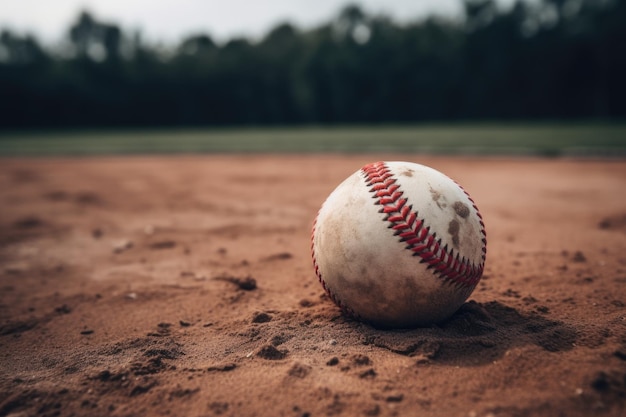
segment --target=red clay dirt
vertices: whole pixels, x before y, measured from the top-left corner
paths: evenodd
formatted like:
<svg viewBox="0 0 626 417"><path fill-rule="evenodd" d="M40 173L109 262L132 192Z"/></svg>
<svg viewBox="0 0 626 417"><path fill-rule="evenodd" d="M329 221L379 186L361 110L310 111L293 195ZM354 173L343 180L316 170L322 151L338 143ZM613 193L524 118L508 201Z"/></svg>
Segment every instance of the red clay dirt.
<svg viewBox="0 0 626 417"><path fill-rule="evenodd" d="M0 163L0 416L365 416L625 416L626 409L626 161L397 155L211 155L207 156L5 159ZM344 178L373 160L406 160L431 166L454 178L472 195L486 222L488 245L485 275L467 303L448 321L428 328L385 331L345 318L324 293L313 270L310 253L311 223L324 199Z"/></svg>

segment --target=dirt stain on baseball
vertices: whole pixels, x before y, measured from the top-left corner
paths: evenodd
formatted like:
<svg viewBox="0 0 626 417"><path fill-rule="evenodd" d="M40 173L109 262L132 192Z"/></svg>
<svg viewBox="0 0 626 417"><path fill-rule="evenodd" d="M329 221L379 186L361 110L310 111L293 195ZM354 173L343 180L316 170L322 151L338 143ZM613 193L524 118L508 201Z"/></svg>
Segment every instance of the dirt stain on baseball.
<svg viewBox="0 0 626 417"><path fill-rule="evenodd" d="M413 175L414 171L410 169L406 169L408 170L403 171L400 175L408 177L413 177Z"/></svg>
<svg viewBox="0 0 626 417"><path fill-rule="evenodd" d="M465 219L469 216L470 212L470 210L468 206L464 203L460 201L456 201L453 205L453 209L454 209L457 215L464 219Z"/></svg>
<svg viewBox="0 0 626 417"><path fill-rule="evenodd" d="M437 190L433 189L435 188L430 187L429 192L430 190L432 200L436 203L439 208L442 209L446 207L448 205L441 201L443 196L442 193Z"/></svg>
<svg viewBox="0 0 626 417"><path fill-rule="evenodd" d="M453 245L458 248L459 244L459 236L460 226L459 222L455 219L453 219L453 220L449 222L448 233L451 235L452 239Z"/></svg>

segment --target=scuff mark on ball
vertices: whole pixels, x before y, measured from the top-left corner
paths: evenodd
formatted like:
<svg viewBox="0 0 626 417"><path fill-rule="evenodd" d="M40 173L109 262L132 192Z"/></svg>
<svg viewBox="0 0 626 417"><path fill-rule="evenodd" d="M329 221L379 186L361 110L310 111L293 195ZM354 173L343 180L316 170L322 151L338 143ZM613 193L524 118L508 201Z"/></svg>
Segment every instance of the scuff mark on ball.
<svg viewBox="0 0 626 417"><path fill-rule="evenodd" d="M443 210L447 205L445 202L445 198L441 192L437 190L436 190L431 186L429 189L431 196L432 199L436 204L439 208Z"/></svg>
<svg viewBox="0 0 626 417"><path fill-rule="evenodd" d="M459 236L460 226L459 222L455 219L454 219L449 222L448 233L451 235L453 244L457 249L459 245Z"/></svg>
<svg viewBox="0 0 626 417"><path fill-rule="evenodd" d="M456 201L453 205L453 209L454 209L457 215L464 219L468 218L470 211L469 207L464 203L460 201Z"/></svg>

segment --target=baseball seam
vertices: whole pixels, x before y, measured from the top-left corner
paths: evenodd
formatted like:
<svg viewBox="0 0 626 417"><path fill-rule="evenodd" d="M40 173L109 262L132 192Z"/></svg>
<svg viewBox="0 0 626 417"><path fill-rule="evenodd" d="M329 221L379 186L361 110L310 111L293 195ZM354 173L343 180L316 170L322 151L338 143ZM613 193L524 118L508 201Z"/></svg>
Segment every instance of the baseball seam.
<svg viewBox="0 0 626 417"><path fill-rule="evenodd" d="M446 244L442 246L442 239L437 237L436 232L432 233L426 223L425 219L420 219L418 213L412 209L412 205L408 204L408 199L402 197L404 193L388 166L383 162L377 162L367 165L361 169L371 193L376 200L375 204L383 206L378 212L386 214L384 221L390 223L388 227L394 231L394 235L399 236L399 241L406 244L405 248L411 251L413 256L421 257L420 263L427 263L427 269L431 269L434 274L444 280L458 287L473 289L477 284L482 276L486 254L486 235L484 223L476 205L467 192L457 183L471 203L479 219L482 247L482 257L480 265L475 265Z"/></svg>
<svg viewBox="0 0 626 417"><path fill-rule="evenodd" d="M319 211L313 223L311 235L311 251L314 270L325 292L330 299L348 316L353 318L357 320L361 320L360 316L349 307L340 300L328 287L326 283L323 278L317 262L315 251L315 246L314 242L316 229L317 221L319 215Z"/></svg>

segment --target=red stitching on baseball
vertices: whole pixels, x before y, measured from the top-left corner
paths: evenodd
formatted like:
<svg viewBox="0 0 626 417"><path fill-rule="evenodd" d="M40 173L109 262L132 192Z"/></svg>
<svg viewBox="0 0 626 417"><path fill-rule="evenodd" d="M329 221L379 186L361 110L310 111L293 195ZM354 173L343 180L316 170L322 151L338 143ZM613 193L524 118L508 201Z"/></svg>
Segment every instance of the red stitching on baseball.
<svg viewBox="0 0 626 417"><path fill-rule="evenodd" d="M412 210L412 206L407 204L407 198L401 198L403 193L390 170L384 162L376 162L367 165L361 169L366 178L366 183L377 200L375 204L384 206L378 211L387 214L385 221L390 223L389 228L393 230L395 235L399 237L399 241L405 243L407 249L413 252L413 256L419 256L422 263L428 264L427 268L444 280L463 287L475 287L482 276L486 254L486 235L484 223L476 205L469 195L459 184L455 182L467 196L479 218L482 236L482 262L476 266L464 257L461 258L458 252L441 245L441 239L436 238L436 233L430 233L430 227L425 225L424 219L418 219L418 213Z"/></svg>

